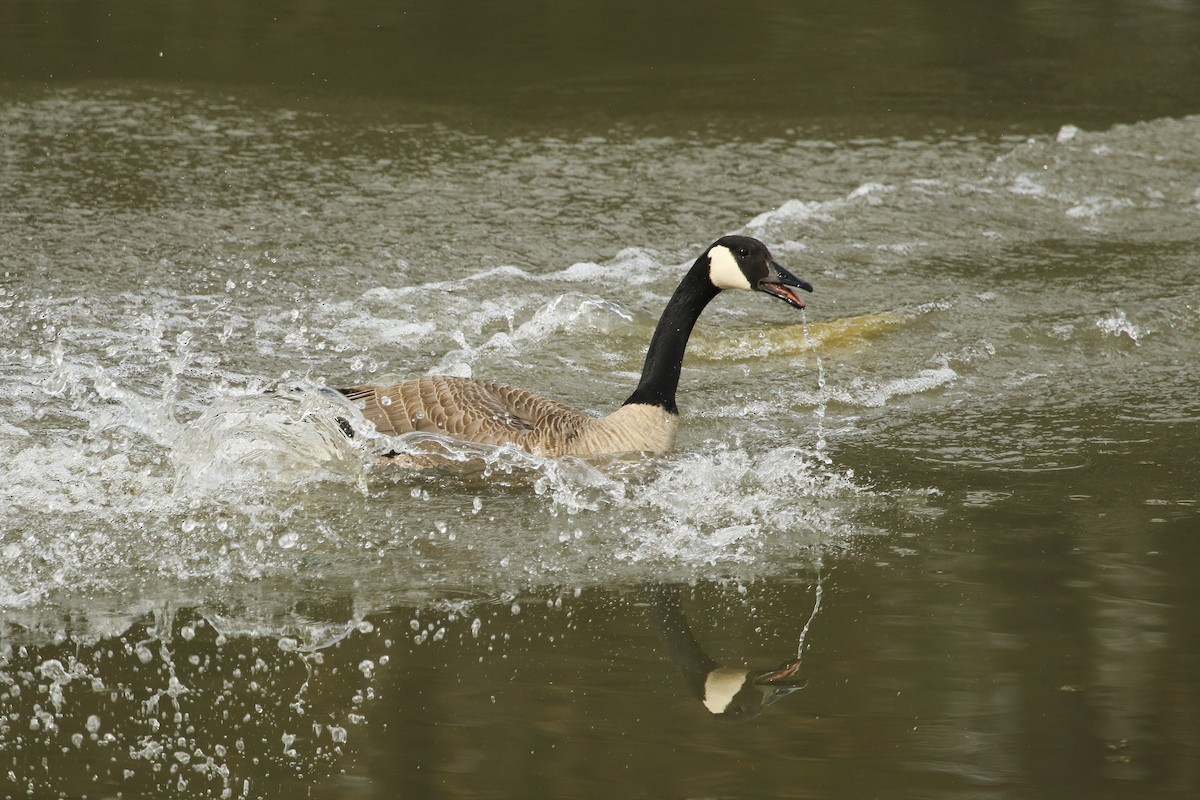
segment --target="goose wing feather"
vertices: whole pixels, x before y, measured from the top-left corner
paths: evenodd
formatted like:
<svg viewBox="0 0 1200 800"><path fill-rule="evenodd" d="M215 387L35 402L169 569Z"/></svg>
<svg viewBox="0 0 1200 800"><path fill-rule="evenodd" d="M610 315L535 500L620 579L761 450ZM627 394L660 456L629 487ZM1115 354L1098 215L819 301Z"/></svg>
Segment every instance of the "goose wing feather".
<svg viewBox="0 0 1200 800"><path fill-rule="evenodd" d="M459 439L493 445L516 444L532 452L556 455L569 451L570 443L595 419L567 405L528 391L499 383L444 376L431 376L388 386L356 386L342 391L381 433L396 435L416 431L440 433Z"/></svg>

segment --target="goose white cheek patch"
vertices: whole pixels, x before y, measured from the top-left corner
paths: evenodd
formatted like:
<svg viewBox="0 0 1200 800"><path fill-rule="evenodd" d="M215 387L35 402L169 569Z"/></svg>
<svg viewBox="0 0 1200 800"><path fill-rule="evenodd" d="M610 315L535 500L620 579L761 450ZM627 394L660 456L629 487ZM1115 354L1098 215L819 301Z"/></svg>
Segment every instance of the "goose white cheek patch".
<svg viewBox="0 0 1200 800"><path fill-rule="evenodd" d="M720 245L712 248L709 252L709 278L713 285L722 289L736 289L751 290L751 286L733 254L727 247Z"/></svg>
<svg viewBox="0 0 1200 800"><path fill-rule="evenodd" d="M726 667L720 667L712 671L705 680L703 704L711 713L718 714L727 710L729 706L744 684L748 675L747 671Z"/></svg>

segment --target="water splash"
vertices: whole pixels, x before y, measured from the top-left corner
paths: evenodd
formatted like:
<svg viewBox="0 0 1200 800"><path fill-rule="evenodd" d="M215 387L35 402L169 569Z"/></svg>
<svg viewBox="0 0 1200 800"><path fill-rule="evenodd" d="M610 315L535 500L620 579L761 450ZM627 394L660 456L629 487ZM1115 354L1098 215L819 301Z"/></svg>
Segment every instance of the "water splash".
<svg viewBox="0 0 1200 800"><path fill-rule="evenodd" d="M299 483L324 480L363 480L363 460L353 442L341 430L337 420L351 412L352 406L333 392L310 389L293 392L220 397L198 418L187 424L171 444L170 457L176 472L174 491L186 494L222 491L234 486L268 488L277 485L294 486Z"/></svg>
<svg viewBox="0 0 1200 800"><path fill-rule="evenodd" d="M1128 319L1124 310L1116 309L1110 314L1097 320L1095 325L1103 334L1116 337L1126 336L1136 345L1140 345L1142 337L1154 332L1150 329L1140 326Z"/></svg>
<svg viewBox="0 0 1200 800"><path fill-rule="evenodd" d="M759 557L785 541L784 549L792 553L816 545L823 539L848 535L853 526L839 518L831 501L857 495L866 491L855 483L852 471L839 472L831 468L828 456L817 448L779 447L755 453L726 446L713 452L689 454L662 466L651 480L630 490L630 502L647 513L644 529L627 529L628 541L616 557L634 562L650 559L665 559L713 565L719 563L756 563Z"/></svg>

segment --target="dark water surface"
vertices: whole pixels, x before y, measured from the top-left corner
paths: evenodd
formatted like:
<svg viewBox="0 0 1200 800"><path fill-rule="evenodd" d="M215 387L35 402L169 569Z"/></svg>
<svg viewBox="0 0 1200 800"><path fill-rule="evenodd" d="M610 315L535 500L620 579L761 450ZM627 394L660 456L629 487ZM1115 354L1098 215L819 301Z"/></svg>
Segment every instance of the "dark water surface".
<svg viewBox="0 0 1200 800"><path fill-rule="evenodd" d="M0 571L0 797L1195 798L1200 789L1200 4L1174 3L573 3L569 4L0 2ZM601 413L634 386L647 340L683 269L712 238L735 231L757 236L816 289L804 315L761 297L720 296L696 326L680 391L684 419L675 453L646 461L550 461L500 449L456 470L401 473L339 435L336 407L317 388L443 372L513 382Z"/></svg>

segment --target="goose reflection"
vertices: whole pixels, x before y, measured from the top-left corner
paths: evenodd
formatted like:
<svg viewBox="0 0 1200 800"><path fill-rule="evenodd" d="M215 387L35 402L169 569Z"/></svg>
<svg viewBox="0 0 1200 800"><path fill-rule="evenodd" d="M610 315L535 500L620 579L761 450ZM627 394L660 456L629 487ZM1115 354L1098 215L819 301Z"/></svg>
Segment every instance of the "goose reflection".
<svg viewBox="0 0 1200 800"><path fill-rule="evenodd" d="M774 669L756 670L726 666L713 659L696 640L683 609L681 592L678 586L656 585L649 590L650 616L661 637L671 659L681 671L689 691L714 716L727 720L744 720L761 714L764 709L805 686L808 680L796 676L800 664L798 659L788 660Z"/></svg>

